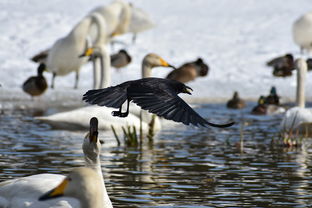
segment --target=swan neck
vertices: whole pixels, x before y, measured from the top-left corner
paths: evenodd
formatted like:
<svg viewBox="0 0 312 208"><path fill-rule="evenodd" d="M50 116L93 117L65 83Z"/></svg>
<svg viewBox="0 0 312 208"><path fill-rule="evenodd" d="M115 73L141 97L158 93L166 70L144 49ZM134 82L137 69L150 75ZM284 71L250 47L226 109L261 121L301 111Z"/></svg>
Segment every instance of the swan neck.
<svg viewBox="0 0 312 208"><path fill-rule="evenodd" d="M297 77L297 84L296 101L298 106L302 108L306 107L305 106L305 82L307 69L306 68L304 65L300 65L298 68Z"/></svg>
<svg viewBox="0 0 312 208"><path fill-rule="evenodd" d="M111 86L111 62L109 53L105 50L102 50L103 57L102 57L103 59L102 64L102 68L101 66L103 73L103 82L100 84L102 84L101 88L105 88Z"/></svg>
<svg viewBox="0 0 312 208"><path fill-rule="evenodd" d="M91 18L85 18L82 20L78 23L77 23L75 27L71 30L70 35L69 37L73 37L75 40L75 38L79 41L80 41L86 37L88 32L88 29L85 28L89 28L91 24Z"/></svg>
<svg viewBox="0 0 312 208"><path fill-rule="evenodd" d="M104 21L101 15L99 14L93 14L92 19L95 24L96 24L97 28L97 34L96 38L94 42L94 46L97 46L102 44L104 43L102 43L105 36L104 33Z"/></svg>
<svg viewBox="0 0 312 208"><path fill-rule="evenodd" d="M152 77L152 67L150 65L143 61L142 66L142 78L145 78Z"/></svg>

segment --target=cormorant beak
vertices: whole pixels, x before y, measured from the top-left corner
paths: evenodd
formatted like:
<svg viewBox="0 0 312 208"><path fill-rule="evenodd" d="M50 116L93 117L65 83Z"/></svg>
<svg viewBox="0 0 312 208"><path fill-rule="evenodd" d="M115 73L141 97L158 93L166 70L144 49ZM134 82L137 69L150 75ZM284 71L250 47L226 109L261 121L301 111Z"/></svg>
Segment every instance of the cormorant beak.
<svg viewBox="0 0 312 208"><path fill-rule="evenodd" d="M192 90L193 92L192 88L191 88L187 86L185 87L183 92L187 94L190 94L191 95Z"/></svg>
<svg viewBox="0 0 312 208"><path fill-rule="evenodd" d="M94 53L94 49L92 48L87 48L87 49L83 54L79 55L79 58L85 57L89 57Z"/></svg>
<svg viewBox="0 0 312 208"><path fill-rule="evenodd" d="M69 182L69 179L67 178L65 178L57 187L46 193L39 198L39 201L41 201L54 198L59 197L64 195L65 188L66 188Z"/></svg>

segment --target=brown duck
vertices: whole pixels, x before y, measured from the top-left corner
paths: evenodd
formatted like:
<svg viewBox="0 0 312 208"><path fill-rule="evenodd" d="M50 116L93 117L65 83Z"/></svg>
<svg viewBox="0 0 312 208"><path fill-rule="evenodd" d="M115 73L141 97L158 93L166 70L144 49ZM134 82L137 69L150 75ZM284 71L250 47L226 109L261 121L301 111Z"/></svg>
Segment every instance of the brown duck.
<svg viewBox="0 0 312 208"><path fill-rule="evenodd" d="M182 82L183 83L185 83L193 80L200 76L205 76L207 75L209 70L209 66L203 62L204 61L200 58L199 57L196 61L188 63L183 64L183 65L176 69L175 69L168 74L166 78Z"/></svg>
<svg viewBox="0 0 312 208"><path fill-rule="evenodd" d="M45 64L40 64L38 68L38 72L37 76L33 76L27 79L24 83L22 87L24 92L25 92L32 96L38 96L44 93L48 86L45 77L43 76L43 72L46 68Z"/></svg>

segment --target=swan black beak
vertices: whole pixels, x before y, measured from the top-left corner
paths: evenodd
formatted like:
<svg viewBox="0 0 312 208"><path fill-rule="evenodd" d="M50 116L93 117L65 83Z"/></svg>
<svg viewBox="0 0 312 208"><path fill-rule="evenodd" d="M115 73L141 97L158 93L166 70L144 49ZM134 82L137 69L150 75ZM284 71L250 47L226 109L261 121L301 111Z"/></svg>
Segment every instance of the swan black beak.
<svg viewBox="0 0 312 208"><path fill-rule="evenodd" d="M96 117L92 117L90 120L89 138L90 142L91 144L91 142L96 143L98 138L98 121Z"/></svg>

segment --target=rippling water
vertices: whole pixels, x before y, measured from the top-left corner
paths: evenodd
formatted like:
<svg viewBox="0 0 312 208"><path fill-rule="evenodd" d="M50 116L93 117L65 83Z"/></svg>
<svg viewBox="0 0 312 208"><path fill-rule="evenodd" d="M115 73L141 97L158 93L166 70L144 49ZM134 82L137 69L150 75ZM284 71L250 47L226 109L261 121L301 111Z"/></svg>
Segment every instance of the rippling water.
<svg viewBox="0 0 312 208"><path fill-rule="evenodd" d="M122 145L118 147L111 132L100 132L100 136L105 142L102 149L102 165L108 191L115 207L178 207L182 208L225 207L308 207L312 204L311 167L311 160L312 152L305 146L298 148L287 148L274 144L277 138L279 125L282 115L276 116L253 116L248 113L254 103L249 103L248 107L242 111L227 110L223 104L209 104L198 106L197 110L205 117L217 122L225 122L229 117L237 121L236 125L227 129L221 129L212 128L206 129L181 126L173 129L165 129L156 135L152 143L147 142L141 147L135 148ZM85 132L56 130L33 119L34 116L47 113L34 110L7 110L0 115L0 156L0 181L17 177L46 172L57 173L66 173L68 168L83 165L83 160L81 146ZM243 146L239 143L242 137L244 141ZM58 109L49 109L50 112Z"/></svg>

